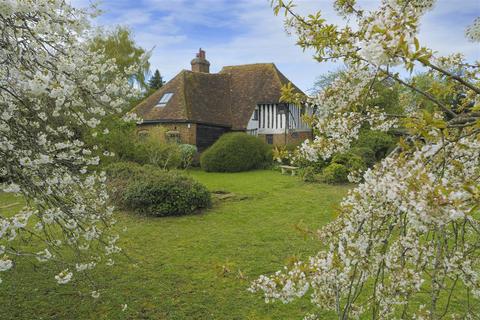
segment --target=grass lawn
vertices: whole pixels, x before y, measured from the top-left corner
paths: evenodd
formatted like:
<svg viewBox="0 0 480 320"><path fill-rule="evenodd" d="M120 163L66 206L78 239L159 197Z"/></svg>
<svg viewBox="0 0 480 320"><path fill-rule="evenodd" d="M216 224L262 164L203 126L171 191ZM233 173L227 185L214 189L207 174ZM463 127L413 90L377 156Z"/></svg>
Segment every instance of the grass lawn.
<svg viewBox="0 0 480 320"><path fill-rule="evenodd" d="M88 296L79 297L74 286L58 286L52 277L45 277L44 265L36 266L23 263L16 266L13 271L2 273L3 282L0 286L0 319L300 319L311 307L306 300L286 305L280 303L265 304L261 296L246 292L250 282L261 274L273 273L294 257L304 257L317 251L318 243L306 236L295 227L299 224L313 228L321 226L333 219L335 208L349 187L306 184L296 177L283 176L273 171L260 171L232 174L221 174L192 171L191 175L207 185L209 189L233 192L236 197L215 202L213 208L199 215L167 218L147 218L125 213L118 213L118 230L128 227L127 232L121 232L121 246L134 262L128 262L124 257L111 269L99 269L94 273L103 298L95 300ZM16 202L15 208L21 208L21 199L8 194L0 194L1 206ZM125 303L129 306L123 313L120 306ZM326 314L324 318L333 318Z"/></svg>

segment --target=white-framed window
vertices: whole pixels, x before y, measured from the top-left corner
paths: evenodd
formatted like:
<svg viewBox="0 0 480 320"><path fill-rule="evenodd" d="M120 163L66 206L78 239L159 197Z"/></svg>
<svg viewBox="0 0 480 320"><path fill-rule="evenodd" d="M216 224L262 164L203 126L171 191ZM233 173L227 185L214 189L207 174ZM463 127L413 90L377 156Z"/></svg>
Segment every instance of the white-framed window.
<svg viewBox="0 0 480 320"><path fill-rule="evenodd" d="M173 93L168 92L163 95L158 102L155 107L165 107L173 95Z"/></svg>

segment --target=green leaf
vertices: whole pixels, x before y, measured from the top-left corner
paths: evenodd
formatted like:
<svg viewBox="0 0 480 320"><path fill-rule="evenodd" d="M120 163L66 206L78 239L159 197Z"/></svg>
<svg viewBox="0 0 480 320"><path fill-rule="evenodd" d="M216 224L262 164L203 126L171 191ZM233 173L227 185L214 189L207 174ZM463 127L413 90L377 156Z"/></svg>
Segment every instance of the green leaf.
<svg viewBox="0 0 480 320"><path fill-rule="evenodd" d="M415 36L414 41L414 43L416 51L418 51L420 47L420 45L418 40Z"/></svg>

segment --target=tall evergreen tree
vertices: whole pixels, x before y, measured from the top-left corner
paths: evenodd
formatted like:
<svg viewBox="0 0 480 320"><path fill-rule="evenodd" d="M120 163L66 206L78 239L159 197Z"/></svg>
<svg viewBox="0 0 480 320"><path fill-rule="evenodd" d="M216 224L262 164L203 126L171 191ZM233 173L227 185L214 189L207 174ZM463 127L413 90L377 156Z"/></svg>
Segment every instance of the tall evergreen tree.
<svg viewBox="0 0 480 320"><path fill-rule="evenodd" d="M149 82L149 86L151 90L156 90L162 87L164 83L163 79L158 69L156 69L153 76L150 78Z"/></svg>

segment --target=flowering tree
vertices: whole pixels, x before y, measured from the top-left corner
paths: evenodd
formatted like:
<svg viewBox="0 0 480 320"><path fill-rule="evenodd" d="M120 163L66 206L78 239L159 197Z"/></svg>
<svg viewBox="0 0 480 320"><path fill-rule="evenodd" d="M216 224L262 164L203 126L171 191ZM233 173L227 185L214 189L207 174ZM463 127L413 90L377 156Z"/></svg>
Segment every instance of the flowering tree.
<svg viewBox="0 0 480 320"><path fill-rule="evenodd" d="M120 74L112 60L106 61L102 53L89 50L86 41L90 35L88 20L95 10L77 10L62 0L38 0L0 1L0 180L4 181L3 191L22 194L26 201L26 206L19 212L0 216L0 272L5 272L21 261L27 259L40 262L50 261L56 273L54 277L59 284L65 284L80 274L100 263L112 264L111 254L121 251L116 244L118 236L108 234L107 230L114 222L104 183L105 175L94 170L99 160L80 138L84 127L95 128L104 115L118 111L135 93L128 84L129 71ZM69 247L75 259L71 262L61 258ZM93 291L92 296L97 297L99 292ZM23 246L24 241L32 245Z"/></svg>
<svg viewBox="0 0 480 320"><path fill-rule="evenodd" d="M364 11L352 0L335 0L333 4L338 13L348 19L349 23L342 27L329 23L318 13L304 17L296 13L292 4L279 0L273 0L275 13L285 12L287 26L296 33L300 47L315 49L317 61L340 60L346 64L346 77L340 77L310 101L320 107L313 121L316 135L313 141L306 141L301 148L304 157L313 160L347 150L363 127L384 131L397 127L407 130L407 136L402 138L392 154L363 175L364 182L351 191L342 202L338 218L317 233L325 248L307 261L299 262L271 276L262 276L252 284L251 291L262 291L267 302L273 300L289 301L308 294L315 305L335 312L340 320L365 316L375 319L410 319L473 318L479 314L480 280L480 63L468 64L461 55L439 57L419 42L417 35L421 16L433 7L434 1L407 0L382 0L377 10ZM384 79L393 80L413 93L403 97L403 114L390 114L370 104L373 84ZM426 91L413 82L405 80L395 70L411 71L420 68L434 84ZM466 32L471 42L480 40L480 18ZM286 87L284 97L290 100L298 98ZM431 108L421 108L418 97L429 102ZM463 304L455 310L450 307L455 299Z"/></svg>

